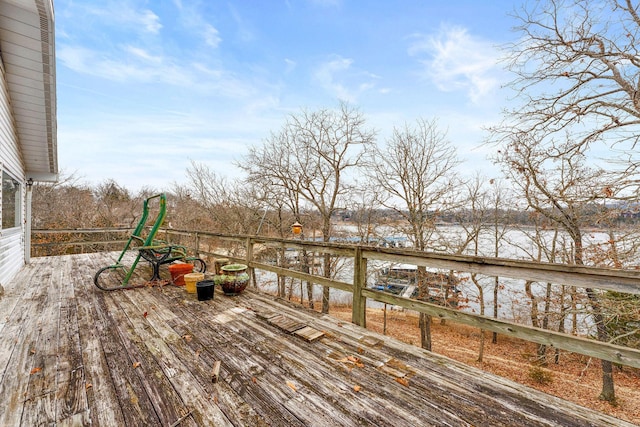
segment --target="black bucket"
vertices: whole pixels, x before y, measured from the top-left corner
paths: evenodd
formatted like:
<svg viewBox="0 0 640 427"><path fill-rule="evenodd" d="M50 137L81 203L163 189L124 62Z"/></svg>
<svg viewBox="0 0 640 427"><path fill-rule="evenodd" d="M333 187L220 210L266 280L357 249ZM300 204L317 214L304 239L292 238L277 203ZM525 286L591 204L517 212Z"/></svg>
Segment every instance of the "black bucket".
<svg viewBox="0 0 640 427"><path fill-rule="evenodd" d="M197 282L196 286L197 292L197 300L202 301L212 300L214 297L214 285L215 285L213 280L205 280Z"/></svg>

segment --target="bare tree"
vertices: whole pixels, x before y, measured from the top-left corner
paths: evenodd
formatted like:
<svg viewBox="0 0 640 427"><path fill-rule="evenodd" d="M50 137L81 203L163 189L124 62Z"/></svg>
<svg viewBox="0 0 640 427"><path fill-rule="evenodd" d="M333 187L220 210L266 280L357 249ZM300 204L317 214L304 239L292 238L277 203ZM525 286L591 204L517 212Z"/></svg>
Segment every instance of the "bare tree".
<svg viewBox="0 0 640 427"><path fill-rule="evenodd" d="M250 148L248 158L237 165L248 173L246 181L249 186L262 188L265 199L277 200L279 233L281 237L289 236L291 224L295 222L301 223L304 209L300 184L291 174L296 172L294 164L296 159L292 158L292 151L297 149L290 129L286 127L278 134L272 133L269 140L259 149L255 147ZM306 249L303 248L299 255L297 262L304 272L309 272L308 267ZM309 307L314 309L313 290L313 283L307 282L307 294ZM285 277L278 277L278 285L279 293L285 293ZM283 250L279 255L281 267L288 267L288 261ZM291 222L287 225L281 221L283 216L290 218ZM301 281L300 302L304 301ZM293 284L292 284L288 295L291 297ZM248 162L255 162L250 166L244 166ZM304 240L304 230L300 237ZM290 215L286 215L286 211L290 212Z"/></svg>
<svg viewBox="0 0 640 427"><path fill-rule="evenodd" d="M141 199L132 194L128 189L120 185L114 179L109 179L95 186L94 192L95 196L98 201L96 208L98 226L103 227L109 227L124 226L133 227L139 219L141 214Z"/></svg>
<svg viewBox="0 0 640 427"><path fill-rule="evenodd" d="M386 236L381 235L379 230L384 223L385 219L379 207L377 193L375 189L363 182L361 185L357 185L352 194L351 199L347 201L347 207L349 214L349 221L356 229L356 235L360 243L367 245L374 244L377 239L382 239Z"/></svg>
<svg viewBox="0 0 640 427"><path fill-rule="evenodd" d="M382 205L397 212L405 221L406 226L402 230L411 240L415 249L423 251L429 248L429 244L433 242L436 220L441 214L455 207L456 188L459 182L454 169L460 164L455 149L446 138L446 134L439 130L436 119L430 121L419 119L413 127L407 124L402 128L395 128L384 149L379 148L370 152L368 172L372 182L383 196ZM421 347L431 350L430 327L431 317L420 314L421 336ZM424 267L420 268L418 274L420 293L424 295L428 290L424 279Z"/></svg>
<svg viewBox="0 0 640 427"><path fill-rule="evenodd" d="M517 75L511 85L519 95L517 99L524 101L511 110L499 132L508 138L514 128L521 132L554 134L560 137L566 132L571 134L572 143L564 146L566 150L584 149L601 140L632 156L640 135L640 56L638 50L640 39L640 18L637 5L630 0L547 0L542 2L530 2L514 15L520 24L516 28L520 34L518 41L506 47L508 68ZM627 158L625 168L638 164Z"/></svg>
<svg viewBox="0 0 640 427"><path fill-rule="evenodd" d="M491 231L492 251L491 255L495 257L502 256L501 245L504 240L508 230L507 220L508 216L505 207L507 200L512 200L509 189L507 189L503 182L499 180L491 179L489 183L491 186L489 193L490 204L489 217L489 227ZM500 281L499 277L495 276L493 286L493 317L498 319ZM497 344L497 332L492 332L492 343ZM517 208L517 204L511 203L509 207L511 209Z"/></svg>
<svg viewBox="0 0 640 427"><path fill-rule="evenodd" d="M142 200L150 195L151 190L144 188L135 194L118 184L113 180L107 180L93 188L83 183L73 174L69 175L62 173L58 182L52 183L37 183L33 185L32 202L32 225L34 229L83 229L97 227L130 227L138 221L141 215ZM32 236L34 243L51 243L53 239L60 240L69 238L61 235L39 235L37 233ZM118 232L104 234L101 239L105 241L122 239ZM81 238L88 237L80 232L73 232ZM65 246L56 249L56 251L66 250ZM105 248L102 246L95 246L97 248ZM84 249L92 249L85 246Z"/></svg>
<svg viewBox="0 0 640 427"><path fill-rule="evenodd" d="M79 181L78 177L73 174L62 173L57 183L36 182L33 187L32 212L32 226L36 229L84 228L96 226L96 205L92 189Z"/></svg>
<svg viewBox="0 0 640 427"><path fill-rule="evenodd" d="M447 239L442 245L448 245L451 252L459 254L465 253L476 256L489 256L498 257L502 255L501 247L508 229L504 207L507 191L505 187L494 179L488 179L478 172L474 178L460 186L461 202L465 208L454 211L453 217L463 232L457 240L454 236L442 236ZM498 318L498 299L499 277L490 278L475 274L471 274L470 279L478 293L479 315L485 315L486 306L485 287L493 285L494 296L493 307L494 318ZM485 338L485 331L480 329L480 340L477 362L483 362Z"/></svg>
<svg viewBox="0 0 640 427"><path fill-rule="evenodd" d="M192 161L187 170L188 183L184 185L174 184L174 192L189 200L190 199L197 201L206 214L207 221L205 223L217 231L222 231L227 233L248 234L254 234L260 221L264 206L261 200L261 196L257 194L255 189L237 181L230 181L204 164Z"/></svg>
<svg viewBox="0 0 640 427"><path fill-rule="evenodd" d="M301 201L318 212L321 219L321 230L324 241L329 241L332 235L331 217L338 211L344 208L345 198L351 189L348 174L350 170L359 166L365 149L373 143L375 132L366 128L364 115L342 102L337 110L323 109L311 112L304 110L297 114L290 116L280 132L272 134L261 147L252 147L246 157L238 166L247 172L249 181L277 186L288 195L299 195ZM329 287L323 287L322 311L326 313L329 309ZM323 273L327 277L331 277L331 257L325 253ZM298 206L293 214L299 216L302 206Z"/></svg>
<svg viewBox="0 0 640 427"><path fill-rule="evenodd" d="M531 209L561 227L569 236L573 245L572 263L584 265L583 228L596 220L591 216L593 203L615 193L616 183L607 181L607 177L599 169L585 166L586 156L579 150L572 150L573 141L561 143L550 140L545 144L541 142L544 138L536 139L535 134L525 133L517 133L512 136L512 140L502 149L498 160L504 167L503 169L514 185L526 200ZM585 288L597 332L598 339L605 342L609 340L608 334L604 324L600 298L594 289ZM602 360L603 384L601 399L614 402L615 396L611 362Z"/></svg>

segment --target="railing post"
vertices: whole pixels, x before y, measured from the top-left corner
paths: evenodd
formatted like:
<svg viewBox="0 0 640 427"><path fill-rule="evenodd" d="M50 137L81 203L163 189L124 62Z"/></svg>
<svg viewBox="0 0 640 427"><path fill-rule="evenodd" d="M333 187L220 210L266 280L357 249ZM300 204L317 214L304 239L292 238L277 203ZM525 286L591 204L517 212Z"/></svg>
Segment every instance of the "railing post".
<svg viewBox="0 0 640 427"><path fill-rule="evenodd" d="M194 250L196 258L197 257L199 257L199 252L200 236L198 232L196 230L195 235L195 246Z"/></svg>
<svg viewBox="0 0 640 427"><path fill-rule="evenodd" d="M366 286L367 259L362 257L362 250L359 246L354 249L354 267L353 290L352 315L352 323L362 327L366 327L366 298L362 296L362 291Z"/></svg>
<svg viewBox="0 0 640 427"><path fill-rule="evenodd" d="M257 287L255 272L254 268L250 266L253 260L253 242L251 237L246 237L246 263L248 267L248 272L251 278L253 283L253 287Z"/></svg>

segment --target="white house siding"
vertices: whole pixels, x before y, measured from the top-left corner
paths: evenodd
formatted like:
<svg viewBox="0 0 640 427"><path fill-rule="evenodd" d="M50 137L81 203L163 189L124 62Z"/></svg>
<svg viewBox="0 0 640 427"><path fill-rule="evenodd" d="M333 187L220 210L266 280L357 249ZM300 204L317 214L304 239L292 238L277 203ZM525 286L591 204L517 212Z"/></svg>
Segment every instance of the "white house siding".
<svg viewBox="0 0 640 427"><path fill-rule="evenodd" d="M15 126L12 117L4 70L4 68L0 62L0 164L0 180L1 178L1 171L5 171L20 183L25 182L25 171L18 148ZM9 281L24 264L24 220L21 226L0 231L0 285ZM21 194L22 205L21 210L22 218L24 218L25 208L25 190L23 184Z"/></svg>
<svg viewBox="0 0 640 427"><path fill-rule="evenodd" d="M20 269L24 264L24 235L21 230L12 230L8 233L4 233L0 239L0 284L4 283L6 284Z"/></svg>

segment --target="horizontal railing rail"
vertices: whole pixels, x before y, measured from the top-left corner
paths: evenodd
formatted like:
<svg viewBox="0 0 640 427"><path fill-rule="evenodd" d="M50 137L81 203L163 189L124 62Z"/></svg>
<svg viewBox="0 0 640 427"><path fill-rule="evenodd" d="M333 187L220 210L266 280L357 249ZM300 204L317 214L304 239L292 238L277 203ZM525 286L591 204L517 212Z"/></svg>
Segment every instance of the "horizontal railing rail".
<svg viewBox="0 0 640 427"><path fill-rule="evenodd" d="M45 256L50 254L71 253L80 253L113 250L121 249L134 229L125 227L115 227L113 228L89 229L84 228L72 229L33 229L31 233L31 256ZM102 236L102 240L89 239L88 236L96 236ZM61 241L54 238L63 236Z"/></svg>
<svg viewBox="0 0 640 427"><path fill-rule="evenodd" d="M502 277L612 291L640 296L640 271L545 263L510 259L446 254L338 243L311 242L271 237L239 235L187 230L162 229L159 235L168 241L178 241L200 256L205 255L246 263L250 269L257 269L352 293L352 322L366 327L366 310L367 300L377 301L508 336L634 367L640 369L640 350L627 347L476 314L432 303L404 297L368 288L366 284L368 262L372 260L393 262L479 274L492 277ZM261 248L305 250L310 253L326 254L353 259L353 276L350 283L281 266L268 264L254 259L257 247ZM223 244L230 244L229 248L222 248Z"/></svg>

